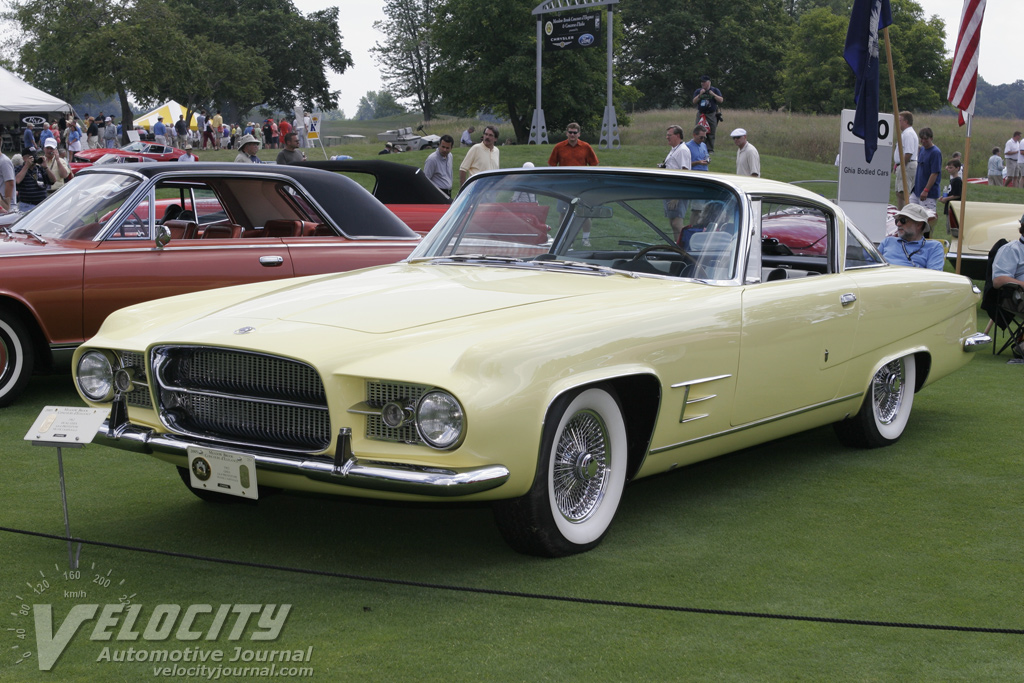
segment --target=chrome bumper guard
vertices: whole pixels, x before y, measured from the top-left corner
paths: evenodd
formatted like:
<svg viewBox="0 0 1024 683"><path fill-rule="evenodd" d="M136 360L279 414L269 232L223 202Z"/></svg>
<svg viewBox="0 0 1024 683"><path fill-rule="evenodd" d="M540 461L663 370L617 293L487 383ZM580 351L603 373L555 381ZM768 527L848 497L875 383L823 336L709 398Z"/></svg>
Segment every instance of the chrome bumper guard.
<svg viewBox="0 0 1024 683"><path fill-rule="evenodd" d="M351 431L347 428L340 430L338 453L333 459L312 459L227 447L223 449L253 456L260 470L302 475L314 480L359 488L438 497L462 496L489 490L502 485L509 477L509 469L500 465L477 468L447 469L358 459L352 454L350 445ZM159 434L150 429L127 424L112 427L107 419L99 429L93 442L144 454L162 453L186 457L190 445L219 448L216 444L200 443L170 434Z"/></svg>
<svg viewBox="0 0 1024 683"><path fill-rule="evenodd" d="M992 343L992 339L989 335L982 333L975 333L965 338L962 342L962 347L965 352L973 352Z"/></svg>

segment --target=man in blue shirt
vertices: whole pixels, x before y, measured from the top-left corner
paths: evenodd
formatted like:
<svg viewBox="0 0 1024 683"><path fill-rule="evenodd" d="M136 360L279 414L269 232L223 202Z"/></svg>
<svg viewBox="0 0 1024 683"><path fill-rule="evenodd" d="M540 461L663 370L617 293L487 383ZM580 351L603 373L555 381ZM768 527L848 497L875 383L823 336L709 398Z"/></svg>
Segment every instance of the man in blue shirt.
<svg viewBox="0 0 1024 683"><path fill-rule="evenodd" d="M918 155L918 163L913 190L910 199L910 203L923 206L930 213L925 231L925 236L929 235L936 219L936 202L941 191L939 181L943 167L941 150L933 142L933 131L928 127L920 129L919 136L921 143Z"/></svg>
<svg viewBox="0 0 1024 683"><path fill-rule="evenodd" d="M939 241L924 239L923 234L930 216L928 211L920 204L908 204L896 214L897 237L886 237L879 246L879 252L889 264L932 269L942 271L945 256L943 246Z"/></svg>
<svg viewBox="0 0 1024 683"><path fill-rule="evenodd" d="M697 125L692 132L692 140L685 143L690 151L691 161L691 170L698 171L707 171L710 158L705 142L707 131L703 126Z"/></svg>
<svg viewBox="0 0 1024 683"><path fill-rule="evenodd" d="M163 122L163 116L158 116L157 122L153 127L154 141L158 144L166 145L166 126Z"/></svg>

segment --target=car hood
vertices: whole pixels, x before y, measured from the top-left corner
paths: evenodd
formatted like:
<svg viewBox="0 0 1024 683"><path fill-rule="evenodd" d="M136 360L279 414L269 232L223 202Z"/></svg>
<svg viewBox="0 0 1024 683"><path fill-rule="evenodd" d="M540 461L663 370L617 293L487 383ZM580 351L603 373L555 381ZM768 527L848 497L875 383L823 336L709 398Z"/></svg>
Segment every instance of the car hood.
<svg viewBox="0 0 1024 683"><path fill-rule="evenodd" d="M308 282L298 287L287 286L221 309L205 319L219 318L256 321L277 320L344 329L373 334L386 334L494 311L587 294L595 280L608 279L590 275L565 276L533 272L512 268L399 264L348 275L334 276ZM558 288L543 285L552 277L558 277Z"/></svg>
<svg viewBox="0 0 1024 683"><path fill-rule="evenodd" d="M69 248L66 241L58 240L47 237L45 245L28 234L17 234L10 236L0 232L0 258L24 255L38 255L45 252L60 253L81 252L79 248ZM81 247L80 243L75 247ZM12 229L18 227L14 225Z"/></svg>

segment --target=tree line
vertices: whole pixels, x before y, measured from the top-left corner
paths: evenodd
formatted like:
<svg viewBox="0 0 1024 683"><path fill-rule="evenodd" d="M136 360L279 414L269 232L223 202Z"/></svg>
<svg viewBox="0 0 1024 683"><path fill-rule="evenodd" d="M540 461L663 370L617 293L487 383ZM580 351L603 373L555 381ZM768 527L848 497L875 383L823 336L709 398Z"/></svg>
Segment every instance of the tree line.
<svg viewBox="0 0 1024 683"><path fill-rule="evenodd" d="M57 0L10 0L5 16L19 27L17 51L22 74L34 85L69 102L89 92L116 93L123 121L132 119L129 97L143 106L156 105L173 98L192 112L201 108L222 109L230 121L260 105L276 111L291 111L297 102L310 109L336 109L337 93L330 90L326 71L342 72L353 64L351 54L342 47L337 6L303 15L287 0Z"/></svg>
<svg viewBox="0 0 1024 683"><path fill-rule="evenodd" d="M842 55L852 2L847 0L630 0L613 6L615 78L614 97L620 125L632 110L690 106L701 75L708 74L725 95L725 107L778 109L833 114L853 106L853 76ZM538 0L493 0L483 6L475 0L385 0L386 20L375 25L386 37L373 49L387 87L396 97L413 101L428 121L435 113L471 115L484 110L510 121L520 141L527 137L534 104L536 16L530 15ZM943 107L950 65L944 49L945 25L941 19L927 16L916 0L892 0L893 25L890 29L900 108L929 112ZM605 43L603 34L593 48L543 55L543 105L549 130L560 130L574 119L592 131L599 129L605 98ZM602 12L602 32L608 20L608 11Z"/></svg>
<svg viewBox="0 0 1024 683"><path fill-rule="evenodd" d="M175 98L189 109L222 109L230 121L259 105L288 112L296 103L326 111L337 107L337 94L329 89L328 72L342 73L353 64L353 56L343 47L337 6L303 15L287 0L11 0L5 15L19 27L16 50L22 73L35 85L68 101L87 92L116 93L124 119L131 117L129 98L145 107ZM700 75L708 74L725 95L725 108L755 108L829 114L853 107L853 76L841 55L851 9L851 0L628 0L602 12L602 34L610 18L613 26L614 99L621 126L627 124L629 111L690 106ZM537 0L384 0L385 20L374 24L384 37L372 51L387 87L363 97L356 118L377 117L402 110L401 100L421 111L425 121L440 113L471 117L483 111L509 121L518 140L527 139L535 101L536 16L531 14ZM946 28L939 17L928 17L917 0L891 0L894 24L889 28L900 108L932 112L944 107L950 65L944 47ZM605 102L605 35L591 48L544 54L543 103L548 129L558 131L576 120L588 131L598 131ZM1024 116L1024 80L1007 87L979 83L979 115Z"/></svg>

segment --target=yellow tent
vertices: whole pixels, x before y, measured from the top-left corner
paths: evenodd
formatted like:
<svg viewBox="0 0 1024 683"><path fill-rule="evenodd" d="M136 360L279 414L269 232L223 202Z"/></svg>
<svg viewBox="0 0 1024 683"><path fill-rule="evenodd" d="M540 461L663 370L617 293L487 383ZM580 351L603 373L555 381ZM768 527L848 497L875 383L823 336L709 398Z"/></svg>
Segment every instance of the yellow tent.
<svg viewBox="0 0 1024 683"><path fill-rule="evenodd" d="M186 114L185 108L174 100L170 100L156 109L135 119L133 123L134 126L142 126L150 131L156 122L159 116L163 116L165 126L172 127L179 119L179 117ZM195 111L189 123L190 129L194 131L197 130L195 118Z"/></svg>

